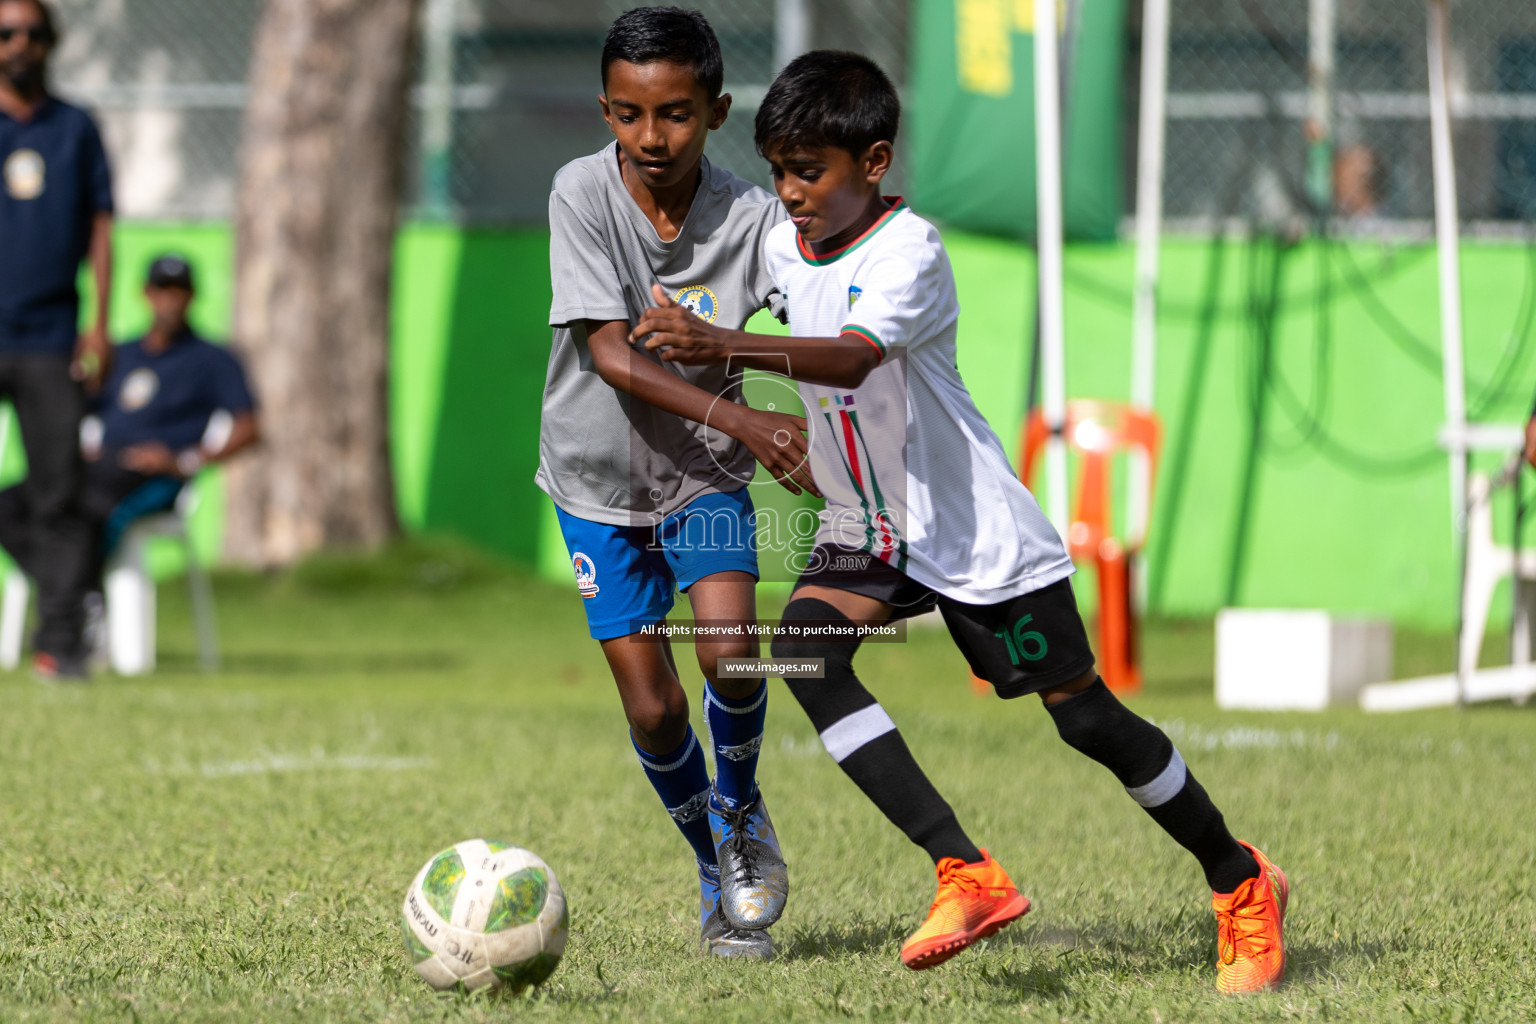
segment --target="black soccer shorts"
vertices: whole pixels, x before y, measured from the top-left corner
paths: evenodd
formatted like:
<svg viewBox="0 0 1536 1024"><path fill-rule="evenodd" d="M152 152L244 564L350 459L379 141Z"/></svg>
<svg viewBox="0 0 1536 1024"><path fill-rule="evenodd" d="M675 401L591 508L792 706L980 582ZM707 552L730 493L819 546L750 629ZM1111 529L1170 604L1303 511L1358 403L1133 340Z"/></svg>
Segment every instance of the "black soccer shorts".
<svg viewBox="0 0 1536 1024"><path fill-rule="evenodd" d="M1011 699L1066 683L1093 669L1095 661L1069 580L1064 578L1041 589L991 605L967 604L937 593L865 551L831 545L818 545L795 586L822 586L865 596L893 606L892 619L912 617L938 607L949 631L976 676L991 683L1000 698Z"/></svg>

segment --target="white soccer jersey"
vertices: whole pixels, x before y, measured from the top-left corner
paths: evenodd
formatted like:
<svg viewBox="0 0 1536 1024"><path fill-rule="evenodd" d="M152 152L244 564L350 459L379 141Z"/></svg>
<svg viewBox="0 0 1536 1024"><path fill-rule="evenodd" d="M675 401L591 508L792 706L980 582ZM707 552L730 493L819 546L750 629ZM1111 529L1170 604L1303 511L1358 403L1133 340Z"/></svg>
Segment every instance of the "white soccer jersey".
<svg viewBox="0 0 1536 1024"><path fill-rule="evenodd" d="M852 243L826 256L814 256L789 221L775 226L766 237L768 268L787 305L792 334L806 338L859 334L882 352L882 361L855 390L798 383L811 431L811 470L827 501L816 541L866 550L938 593L971 604L992 604L1046 587L1074 571L1061 539L1027 489L1019 482L998 438L974 404L956 368L957 299L952 271L937 230L898 200L878 222Z"/></svg>

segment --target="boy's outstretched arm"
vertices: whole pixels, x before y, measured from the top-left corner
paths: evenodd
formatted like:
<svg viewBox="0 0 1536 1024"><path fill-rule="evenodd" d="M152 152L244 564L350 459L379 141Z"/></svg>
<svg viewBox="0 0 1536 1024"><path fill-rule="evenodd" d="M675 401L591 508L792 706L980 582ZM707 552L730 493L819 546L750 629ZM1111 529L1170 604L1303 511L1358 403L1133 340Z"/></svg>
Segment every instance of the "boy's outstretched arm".
<svg viewBox="0 0 1536 1024"><path fill-rule="evenodd" d="M628 321L589 321L584 321L594 369L607 384L672 414L719 430L741 442L781 485L796 495L803 490L821 498L810 472L804 418L747 407L717 396L690 383L648 359L628 343Z"/></svg>
<svg viewBox="0 0 1536 1024"><path fill-rule="evenodd" d="M837 387L857 387L882 358L881 350L863 336L851 333L829 338L779 337L725 329L708 324L672 301L663 290L653 284L653 294L658 306L647 309L629 336L631 344L643 344L647 350L657 351L662 360L693 364L732 363L751 368L784 373L796 380Z"/></svg>

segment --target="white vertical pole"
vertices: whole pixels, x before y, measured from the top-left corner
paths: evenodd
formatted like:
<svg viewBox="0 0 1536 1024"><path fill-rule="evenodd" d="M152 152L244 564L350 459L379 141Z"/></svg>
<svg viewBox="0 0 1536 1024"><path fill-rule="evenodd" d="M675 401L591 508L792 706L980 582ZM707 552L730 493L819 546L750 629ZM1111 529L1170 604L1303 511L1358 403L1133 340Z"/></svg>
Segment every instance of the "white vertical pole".
<svg viewBox="0 0 1536 1024"><path fill-rule="evenodd" d="M1165 154L1169 0L1145 0L1143 11L1135 239L1136 245L1130 392L1131 404L1151 410L1155 403L1157 288ZM1134 542L1144 537L1149 514L1148 478L1150 470L1147 460L1136 456L1131 462L1131 480L1127 503L1128 537Z"/></svg>
<svg viewBox="0 0 1536 1024"><path fill-rule="evenodd" d="M451 183L452 123L454 99L454 59L457 0L428 0L423 13L424 104L421 125L421 141L422 205L430 216L447 217L452 206Z"/></svg>
<svg viewBox="0 0 1536 1024"><path fill-rule="evenodd" d="M1309 91L1307 132L1309 141L1307 180L1308 196L1320 216L1325 217L1331 212L1332 203L1333 127L1333 87L1335 63L1337 15L1337 0L1309 0L1309 36L1307 66Z"/></svg>
<svg viewBox="0 0 1536 1024"><path fill-rule="evenodd" d="M810 16L808 0L775 0L775 20L774 63L775 71L780 70L792 60L810 49Z"/></svg>
<svg viewBox="0 0 1536 1024"><path fill-rule="evenodd" d="M1463 349L1457 191L1450 120L1447 65L1448 14L1446 0L1429 0L1428 43L1433 175L1438 258L1443 382L1446 423L1451 440L1450 475L1453 524L1458 535L1463 527L1466 468L1466 410Z"/></svg>
<svg viewBox="0 0 1536 1024"><path fill-rule="evenodd" d="M1447 0L1428 0L1428 50L1433 172L1440 301L1442 362L1446 431L1449 436L1449 467L1453 548L1462 577L1458 595L1464 606L1466 581L1465 544L1468 458L1462 324L1457 193L1449 104L1447 54L1448 30ZM1464 703L1467 680L1460 648L1466 630L1458 628L1457 701ZM1459 626L1464 627L1464 613L1458 615Z"/></svg>
<svg viewBox="0 0 1536 1024"><path fill-rule="evenodd" d="M1037 240L1041 334L1042 413L1053 432L1046 446L1047 515L1063 538L1067 536L1069 520L1066 447L1062 432L1065 416L1064 331L1062 264L1063 231L1062 216L1060 94L1057 19L1057 0L1035 0L1034 51L1037 176Z"/></svg>

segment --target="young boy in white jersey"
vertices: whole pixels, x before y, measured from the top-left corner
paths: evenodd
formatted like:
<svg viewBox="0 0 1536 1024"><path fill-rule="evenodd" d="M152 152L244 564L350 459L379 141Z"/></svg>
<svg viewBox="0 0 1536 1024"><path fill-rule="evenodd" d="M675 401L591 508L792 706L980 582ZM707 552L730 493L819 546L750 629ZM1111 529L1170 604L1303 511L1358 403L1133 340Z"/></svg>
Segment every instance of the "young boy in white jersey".
<svg viewBox="0 0 1536 1024"><path fill-rule="evenodd" d="M795 493L813 486L804 467L803 419L746 407L739 378L721 368L666 365L626 343L655 286L705 320L740 328L755 311L780 305L762 258L761 240L784 213L772 195L710 164L703 155L706 136L724 122L730 106L717 39L699 12L656 7L631 10L614 21L602 48L600 105L617 142L561 168L550 197L553 344L542 408L538 483L554 501L593 639L599 640L616 682L640 765L696 856L700 891L701 950L706 954L767 959L773 952L767 929L781 914L789 888L783 858L754 778L768 696L766 680L721 678L719 658L757 656L757 643L746 635L696 645L716 777L712 786L669 645L646 634L671 611L674 588L687 592L696 618L720 624L752 621L757 570L752 504L746 487L759 460Z"/></svg>
<svg viewBox="0 0 1536 1024"><path fill-rule="evenodd" d="M890 167L900 111L895 91L877 65L855 54L819 50L792 61L771 86L756 117L756 139L792 223L779 225L767 236L768 264L788 307L792 338L778 339L713 328L666 307L646 313L631 336L675 363L719 362L787 372L796 379L812 425L811 467L828 503L813 556L784 613L784 624L870 626L937 606L972 669L1006 699L1037 692L1066 743L1107 767L1154 820L1197 857L1211 887L1219 929L1218 990L1230 993L1272 988L1284 974L1282 923L1288 891L1284 875L1256 848L1236 840L1165 734L1121 705L1098 677L1068 578L1073 568L1060 539L1013 472L1000 442L977 410L955 368L957 302L952 273L937 231L898 200L882 198L878 186ZM797 639L784 630L772 646L775 658L824 658L825 679L785 679L839 765L890 819L935 859L940 885L928 919L902 946L902 960L913 970L934 966L1028 912L1029 905L1000 866L970 840L910 754L890 718L853 674L855 643Z"/></svg>

